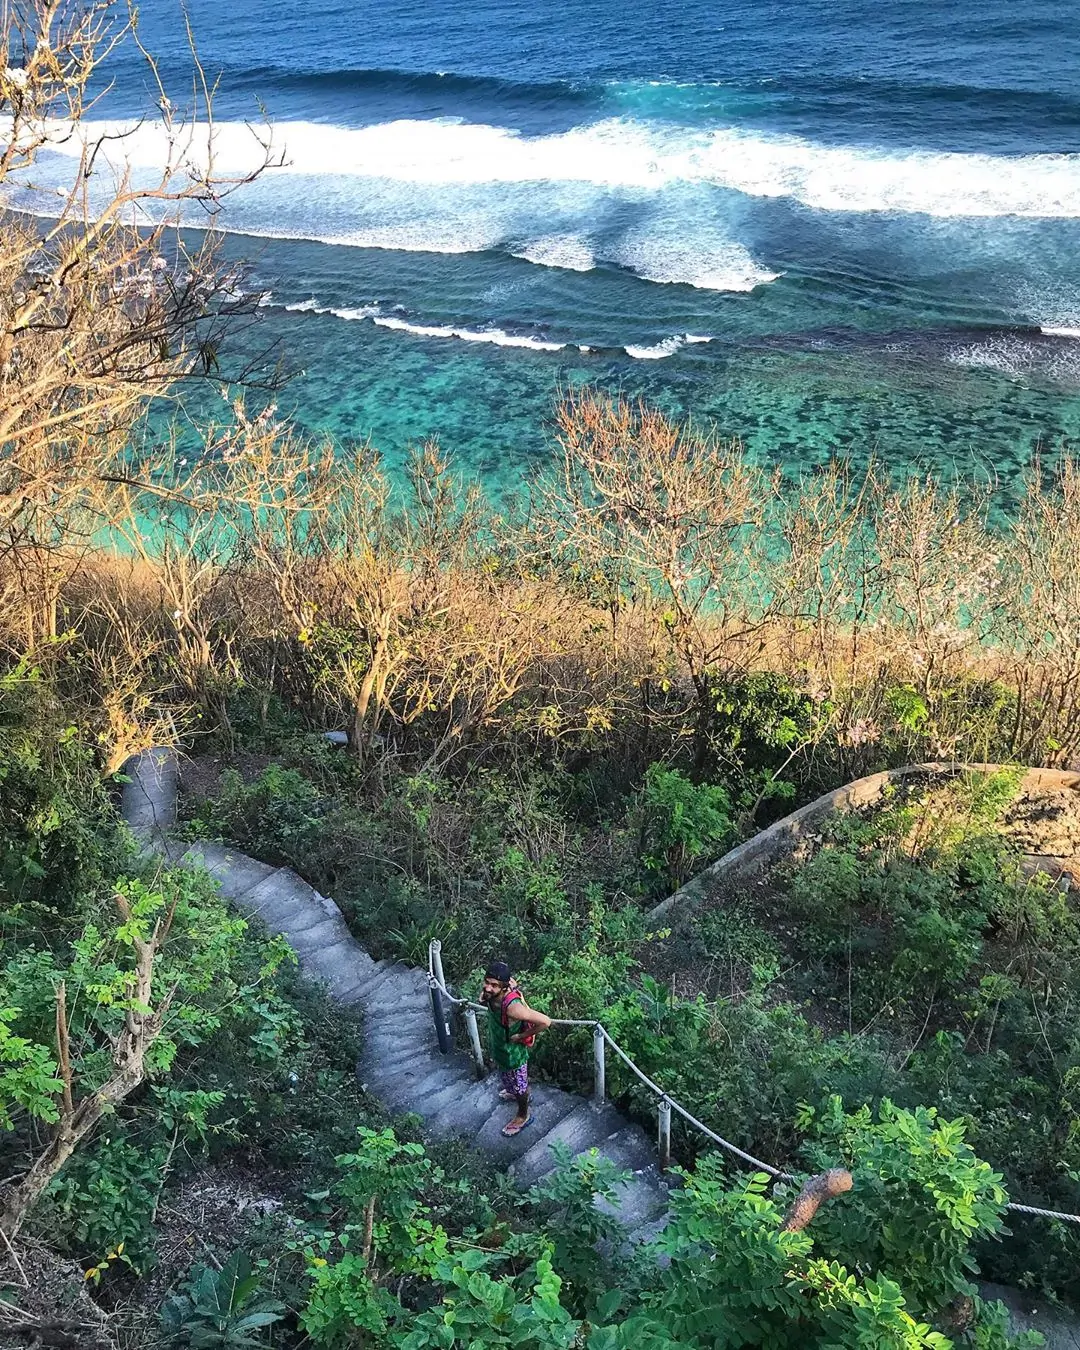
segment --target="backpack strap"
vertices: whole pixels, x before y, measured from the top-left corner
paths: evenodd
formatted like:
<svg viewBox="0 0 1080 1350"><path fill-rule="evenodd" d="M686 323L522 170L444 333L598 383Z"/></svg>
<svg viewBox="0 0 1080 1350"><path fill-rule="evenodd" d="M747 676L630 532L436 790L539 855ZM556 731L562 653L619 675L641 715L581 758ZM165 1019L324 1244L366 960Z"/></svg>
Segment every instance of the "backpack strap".
<svg viewBox="0 0 1080 1350"><path fill-rule="evenodd" d="M505 1031L509 1033L510 1020L507 1013L507 1009L513 1002L522 998L521 990L513 984L503 994L500 1007L500 1017L501 1023Z"/></svg>

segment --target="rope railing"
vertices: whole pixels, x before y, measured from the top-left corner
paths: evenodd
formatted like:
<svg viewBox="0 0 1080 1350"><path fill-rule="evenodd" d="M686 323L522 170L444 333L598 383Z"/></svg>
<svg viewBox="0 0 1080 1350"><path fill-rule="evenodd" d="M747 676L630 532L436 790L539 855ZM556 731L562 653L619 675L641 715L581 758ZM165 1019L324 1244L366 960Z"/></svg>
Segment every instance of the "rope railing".
<svg viewBox="0 0 1080 1350"><path fill-rule="evenodd" d="M605 1046L609 1046L640 1082L658 1098L658 1143L662 1167L667 1168L671 1159L671 1112L675 1112L714 1143L777 1180L795 1181L794 1175L776 1168L744 1151L709 1128L642 1071L598 1020L551 1018L552 1027L589 1028L593 1030L594 1056L594 1102L602 1102L606 1095L606 1065ZM433 996L433 1005L440 1043L449 1042L450 1032L439 1006L442 1001L465 1010L467 1026L473 1056L478 1072L483 1073L485 1065L476 1018L477 1012L487 1012L487 1006L454 996L447 987L441 961L441 942L435 938L429 945L429 982Z"/></svg>
<svg viewBox="0 0 1080 1350"><path fill-rule="evenodd" d="M552 1027L589 1028L593 1030L594 1054L594 1102L600 1103L606 1098L606 1066L605 1045L609 1047L645 1087L658 1098L658 1144L662 1168L667 1169L671 1160L671 1112L675 1112L700 1133L720 1147L778 1181L796 1181L795 1175L777 1168L753 1156L719 1135L695 1116L642 1071L598 1020L551 1018ZM437 1033L444 1053L452 1047L452 1033L443 1008L444 1004L464 1010L472 1055L479 1075L487 1072L476 1016L478 1012L487 1012L486 1005L453 995L447 987L442 964L440 939L433 939L429 944L428 976ZM1008 1201L1006 1207L1008 1211L1079 1224L1080 1216Z"/></svg>

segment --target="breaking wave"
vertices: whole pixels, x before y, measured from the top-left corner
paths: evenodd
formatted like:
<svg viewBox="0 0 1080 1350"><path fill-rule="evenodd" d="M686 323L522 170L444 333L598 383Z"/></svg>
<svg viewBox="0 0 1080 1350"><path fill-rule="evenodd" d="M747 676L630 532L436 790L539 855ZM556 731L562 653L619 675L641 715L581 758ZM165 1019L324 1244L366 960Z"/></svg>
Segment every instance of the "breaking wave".
<svg viewBox="0 0 1080 1350"><path fill-rule="evenodd" d="M1017 156L828 145L794 135L763 133L734 126L699 128L628 118L608 118L554 134L529 136L505 127L445 119L392 121L354 129L297 120L273 127L273 145L284 161L272 174L373 178L402 183L473 185L578 182L609 190L661 190L675 184L709 185L755 197L788 198L821 211L919 213L941 217L1080 217L1080 153ZM66 124L54 127L55 148L64 155L79 154L82 140L121 136L107 144L108 158L145 166L160 165L167 151L167 133L161 122L136 125L90 121L74 136ZM242 174L261 160L264 149L247 123L223 122L214 127L213 151L219 171ZM208 158L207 130L200 126L189 133L182 157L203 166Z"/></svg>

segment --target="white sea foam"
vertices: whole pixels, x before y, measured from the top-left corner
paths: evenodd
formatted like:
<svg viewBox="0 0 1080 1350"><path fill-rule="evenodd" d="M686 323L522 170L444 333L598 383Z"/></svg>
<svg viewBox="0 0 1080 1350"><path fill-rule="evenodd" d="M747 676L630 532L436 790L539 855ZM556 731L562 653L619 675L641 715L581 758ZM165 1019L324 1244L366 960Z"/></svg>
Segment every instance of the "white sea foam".
<svg viewBox="0 0 1080 1350"><path fill-rule="evenodd" d="M623 348L627 355L635 359L644 360L653 360L662 359L672 355L685 346L710 343L714 340L711 336L688 334L671 335L655 344L649 345L628 344Z"/></svg>
<svg viewBox="0 0 1080 1350"><path fill-rule="evenodd" d="M396 220L386 224L336 233L323 241L359 247L416 252L455 254L485 251L498 247L505 232L498 222L478 216L468 220L461 219L404 221Z"/></svg>
<svg viewBox="0 0 1080 1350"><path fill-rule="evenodd" d="M679 237L677 225L669 222L650 222L640 229L626 236L615 251L614 260L647 280L660 283L682 283L701 289L748 292L777 278L778 274L758 265L744 246L733 240L699 232L685 237Z"/></svg>
<svg viewBox="0 0 1080 1350"><path fill-rule="evenodd" d="M1080 339L1080 327L1060 326L1053 326L1045 325L1041 327L1041 331L1044 335L1060 337Z"/></svg>
<svg viewBox="0 0 1080 1350"><path fill-rule="evenodd" d="M685 337L678 335L674 335L652 345L642 345L628 344L624 348L627 355L637 360L656 360L665 358L672 355L685 344Z"/></svg>
<svg viewBox="0 0 1080 1350"><path fill-rule="evenodd" d="M373 319L381 313L380 308L376 305L360 307L345 307L319 306L314 297L304 301L284 304L280 307L287 311L296 312L309 312L321 315L329 314L347 321L354 321L366 319Z"/></svg>
<svg viewBox="0 0 1080 1350"><path fill-rule="evenodd" d="M1000 334L966 347L958 347L947 353L946 359L952 364L964 367L991 370L1015 380L1026 381L1034 379L1048 381L1074 389L1080 384L1080 349L1074 343L1052 344L1013 334ZM1049 335L1080 339L1080 330L1066 329Z"/></svg>
<svg viewBox="0 0 1080 1350"><path fill-rule="evenodd" d="M488 343L505 347L518 347L547 352L559 351L572 344L548 341L529 335L508 333L496 327L477 329L444 325L417 324L395 316L377 315L371 319L377 326L432 338L453 338L475 343Z"/></svg>
<svg viewBox="0 0 1080 1350"><path fill-rule="evenodd" d="M368 320L380 327L424 337L446 339L452 338L474 343L488 343L505 347L515 347L546 352L559 351L575 344L552 341L528 334L509 333L495 326L475 327L417 323L396 315L384 313L378 305L351 308L347 307L320 306L313 297L302 301L283 304L282 308L288 311L330 314L347 321Z"/></svg>
<svg viewBox="0 0 1080 1350"><path fill-rule="evenodd" d="M417 336L443 339L454 338L465 341L551 352L574 348L585 355L594 349L585 343L557 342L528 334L510 333L493 325L477 328L462 326L418 323L398 315L384 313L379 305L352 308L346 307L320 306L313 296L302 301L283 303L280 307L287 311L301 313L329 314L348 321L369 320L376 326ZM710 335L686 334L672 335L652 345L626 344L623 351L633 359L654 360L666 358L686 345L707 344L714 340Z"/></svg>
<svg viewBox="0 0 1080 1350"><path fill-rule="evenodd" d="M303 122L281 122L273 128L273 145L285 160L272 174L351 175L413 184L588 183L606 189L661 190L676 182L713 185L760 197L786 197L825 211L910 212L942 216L1080 217L1080 154L991 155L921 150L903 151L819 144L799 136L768 134L731 127L697 129L616 117L556 134L530 137L503 127L438 120L399 120L358 129ZM51 127L59 154L80 154L83 142L126 134L103 145L108 162L151 167L164 163L169 149L164 126L151 120L137 126L88 120L74 136L64 124ZM213 151L218 172L247 172L264 157L261 145L245 123L221 122L214 127ZM172 162L204 168L209 158L206 127L195 127Z"/></svg>
<svg viewBox="0 0 1080 1350"><path fill-rule="evenodd" d="M596 259L588 242L577 235L571 234L545 235L514 251L514 256L538 265L583 272L591 270L596 264Z"/></svg>
<svg viewBox="0 0 1080 1350"><path fill-rule="evenodd" d="M946 353L946 359L950 364L971 369L989 369L1014 379L1026 377L1035 369L1038 361L1038 354L1035 346L1032 342L1010 334L999 334L966 346L956 347Z"/></svg>
<svg viewBox="0 0 1080 1350"><path fill-rule="evenodd" d="M240 217L230 218L235 220L230 232L260 238L282 239L387 250L449 254L464 254L497 248L505 232L495 224L478 220L474 222L454 221L442 222L399 220L377 227L354 229L296 229L283 222L270 227ZM184 221L191 228L198 228L199 221ZM217 228L225 228L225 222L217 220Z"/></svg>

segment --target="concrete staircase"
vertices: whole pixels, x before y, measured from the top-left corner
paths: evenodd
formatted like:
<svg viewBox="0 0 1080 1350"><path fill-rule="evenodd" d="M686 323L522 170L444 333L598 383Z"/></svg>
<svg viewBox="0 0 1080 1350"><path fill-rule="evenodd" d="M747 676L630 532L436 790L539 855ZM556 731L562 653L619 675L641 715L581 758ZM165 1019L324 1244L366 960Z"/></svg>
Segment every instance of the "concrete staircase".
<svg viewBox="0 0 1080 1350"><path fill-rule="evenodd" d="M462 1136L503 1163L522 1187L533 1184L555 1166L551 1146L558 1140L575 1156L595 1148L630 1177L618 1187L615 1213L629 1234L651 1235L667 1208L667 1189L649 1136L608 1104L600 1105L553 1087L538 1084L531 1093L532 1125L512 1140L500 1133L513 1109L497 1099L498 1077L477 1081L471 1057L462 1052L440 1053L435 1035L426 972L397 963L373 960L351 935L336 903L318 893L289 868L274 868L218 843L185 844L170 836L176 820L177 766L172 752L151 749L128 762L121 809L123 817L145 850L178 865L205 868L218 882L221 892L243 913L258 917L270 931L283 935L295 951L304 974L325 983L335 1000L361 1008L364 1020L364 1052L357 1071L367 1087L392 1110L420 1115L432 1137Z"/></svg>
<svg viewBox="0 0 1080 1350"><path fill-rule="evenodd" d="M500 1134L511 1108L497 1100L498 1078L477 1082L471 1058L462 1052L441 1055L436 1042L425 972L396 963L373 960L352 937L336 904L313 889L290 869L270 867L224 845L207 842L189 845L170 837L176 820L177 766L173 752L152 749L127 762L121 813L144 850L180 865L206 868L218 881L223 896L290 942L306 975L324 982L339 1002L360 1007L364 1016L364 1052L357 1070L365 1083L390 1109L420 1115L432 1137L459 1135L501 1160L522 1187L532 1184L554 1168L551 1144L561 1140L574 1156L595 1148L630 1176L618 1189L615 1211L632 1242L651 1237L662 1228L667 1208L667 1185L659 1170L651 1139L608 1104L599 1105L556 1088L538 1086L532 1093L533 1124L514 1140ZM983 1297L1004 1299L1010 1310L1013 1333L1034 1329L1045 1336L1047 1350L1080 1350L1080 1319L1017 1290L986 1284Z"/></svg>

